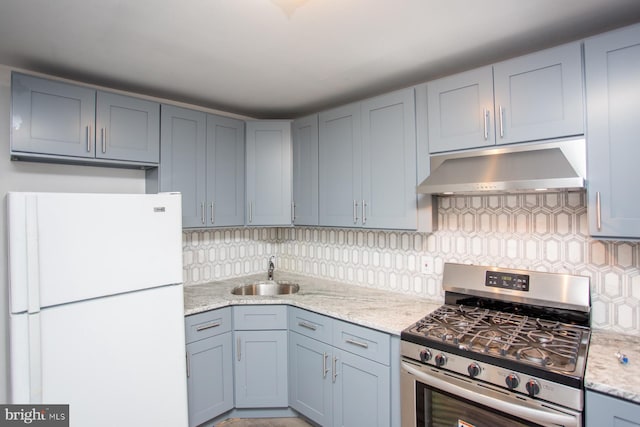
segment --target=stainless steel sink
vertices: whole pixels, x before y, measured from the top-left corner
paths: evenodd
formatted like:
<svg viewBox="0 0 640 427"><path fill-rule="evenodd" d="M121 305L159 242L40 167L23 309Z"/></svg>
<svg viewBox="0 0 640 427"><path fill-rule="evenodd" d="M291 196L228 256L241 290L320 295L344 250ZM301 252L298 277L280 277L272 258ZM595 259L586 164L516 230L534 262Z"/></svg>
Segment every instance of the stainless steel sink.
<svg viewBox="0 0 640 427"><path fill-rule="evenodd" d="M259 295L264 296L290 294L297 293L299 290L299 284L282 281L263 281L255 283L239 286L234 288L231 293L235 295Z"/></svg>

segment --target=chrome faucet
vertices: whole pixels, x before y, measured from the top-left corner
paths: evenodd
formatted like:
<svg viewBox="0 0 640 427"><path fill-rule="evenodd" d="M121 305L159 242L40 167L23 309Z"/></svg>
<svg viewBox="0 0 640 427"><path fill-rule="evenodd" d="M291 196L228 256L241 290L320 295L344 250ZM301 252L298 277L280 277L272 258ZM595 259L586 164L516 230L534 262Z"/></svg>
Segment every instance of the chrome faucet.
<svg viewBox="0 0 640 427"><path fill-rule="evenodd" d="M268 264L268 273L267 280L272 281L273 279L273 275L275 267L274 260L275 260L275 256L271 256L269 259Z"/></svg>

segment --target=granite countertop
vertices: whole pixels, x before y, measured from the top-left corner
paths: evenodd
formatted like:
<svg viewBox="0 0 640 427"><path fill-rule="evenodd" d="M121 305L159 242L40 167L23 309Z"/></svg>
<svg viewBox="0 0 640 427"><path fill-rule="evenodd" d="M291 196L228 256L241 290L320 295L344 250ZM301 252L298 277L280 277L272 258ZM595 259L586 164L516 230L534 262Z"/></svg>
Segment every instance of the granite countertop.
<svg viewBox="0 0 640 427"><path fill-rule="evenodd" d="M239 285L265 280L265 274L255 275L184 287L185 316L231 305L264 304L287 304L399 336L400 332L439 307L442 303L400 293L369 288L293 274L276 272L275 280L295 282L301 286L297 294L270 296L244 296L231 294L231 290Z"/></svg>
<svg viewBox="0 0 640 427"><path fill-rule="evenodd" d="M628 335L606 331L592 330L591 338L585 376L585 388L613 396L623 398L634 402L640 403L640 362L640 336ZM626 355L630 361L625 365L618 362L616 355L618 351Z"/></svg>

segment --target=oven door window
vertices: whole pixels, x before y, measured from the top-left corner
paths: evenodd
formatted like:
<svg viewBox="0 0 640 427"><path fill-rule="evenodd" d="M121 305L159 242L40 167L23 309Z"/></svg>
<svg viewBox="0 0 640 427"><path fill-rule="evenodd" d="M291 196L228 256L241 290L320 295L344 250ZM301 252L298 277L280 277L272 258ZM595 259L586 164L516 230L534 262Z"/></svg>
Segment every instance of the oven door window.
<svg viewBox="0 0 640 427"><path fill-rule="evenodd" d="M416 381L416 414L418 427L536 427L542 426L499 411L479 405L473 402L431 387Z"/></svg>

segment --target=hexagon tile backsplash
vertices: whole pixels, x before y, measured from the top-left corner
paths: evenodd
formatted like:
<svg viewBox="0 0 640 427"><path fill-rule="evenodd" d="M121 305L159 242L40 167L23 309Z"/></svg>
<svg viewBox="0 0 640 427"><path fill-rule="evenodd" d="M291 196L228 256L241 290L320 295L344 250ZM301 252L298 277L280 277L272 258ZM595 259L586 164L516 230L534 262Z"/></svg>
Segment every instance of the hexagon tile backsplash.
<svg viewBox="0 0 640 427"><path fill-rule="evenodd" d="M277 269L364 286L406 293L441 301L443 297L441 288L442 268L445 261L584 275L591 277L592 327L640 335L640 243L633 242L596 240L589 237L584 192L442 197L438 201L438 231L429 234L412 232L306 227L284 228L241 228L189 231L183 232L184 284L195 284L266 271L268 256L276 255Z"/></svg>

